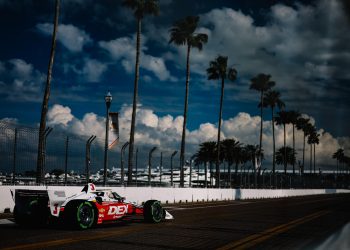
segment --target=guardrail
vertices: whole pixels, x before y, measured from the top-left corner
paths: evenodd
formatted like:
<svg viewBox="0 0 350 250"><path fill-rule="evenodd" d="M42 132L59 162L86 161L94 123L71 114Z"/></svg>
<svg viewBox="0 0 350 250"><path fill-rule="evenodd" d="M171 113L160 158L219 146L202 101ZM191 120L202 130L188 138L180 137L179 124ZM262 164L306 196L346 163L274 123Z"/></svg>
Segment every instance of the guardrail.
<svg viewBox="0 0 350 250"><path fill-rule="evenodd" d="M127 198L127 200L136 202L140 204L145 201L151 199L159 200L163 203L178 203L201 202L216 201L235 200L252 199L275 198L298 196L343 193L350 193L350 190L346 189L300 189L296 190L292 189L226 189L192 188L174 188L140 187L109 187L114 191ZM13 211L14 203L11 196L10 190L15 189L27 189L50 190L64 190L67 196L69 196L80 191L83 187L71 186L0 186L0 213L7 211Z"/></svg>

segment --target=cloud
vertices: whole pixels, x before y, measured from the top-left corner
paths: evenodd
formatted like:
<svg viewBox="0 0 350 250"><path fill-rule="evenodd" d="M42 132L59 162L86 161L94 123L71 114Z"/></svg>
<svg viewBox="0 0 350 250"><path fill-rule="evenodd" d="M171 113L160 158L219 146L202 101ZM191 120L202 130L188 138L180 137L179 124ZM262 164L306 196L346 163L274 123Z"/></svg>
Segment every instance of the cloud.
<svg viewBox="0 0 350 250"><path fill-rule="evenodd" d="M56 104L48 111L47 118L49 122L48 121L48 125L53 125L60 124L64 126L68 126L66 125L73 119L73 115L71 114L71 110L69 107L65 107L61 105Z"/></svg>
<svg viewBox="0 0 350 250"><path fill-rule="evenodd" d="M350 35L347 31L349 26L343 24L348 23L341 1L320 0L314 5L295 4L293 7L280 4L275 5L265 14L266 24L257 23L252 16L239 10L227 8L214 9L200 15L200 26L197 31L207 33L209 37L201 52L193 50L191 54L191 72L198 74L205 79L209 62L220 54L228 56L230 64L237 68L239 76L239 82L243 87L234 92L235 98L244 101L253 101L254 96L247 94L249 90L248 85L252 77L262 72L272 75L272 79L277 82L277 88L284 90L284 98L289 107L298 108L307 112L322 113L322 110L316 111L312 107L317 106L325 97L332 103L337 103L336 97L341 99L342 103L346 103L346 98L340 90L341 86L337 83L336 79L350 79L350 73L342 66L350 64ZM186 50L185 46L173 46L165 58L179 68L185 68ZM163 39L163 35L168 35L166 30L157 29L163 33L158 34L158 42L162 42L165 47L167 40ZM309 105L305 105L305 99Z"/></svg>
<svg viewBox="0 0 350 250"><path fill-rule="evenodd" d="M88 58L90 57L82 57L84 58L79 58L79 61L73 60L74 61L69 61L62 64L63 72L66 74L70 72L72 72L75 76L79 78L78 80L85 83L88 82L99 82L106 71L107 69L107 64L99 61L99 60Z"/></svg>
<svg viewBox="0 0 350 250"><path fill-rule="evenodd" d="M153 110L139 106L137 114L136 124L135 143L138 147L149 149L152 146L157 146L160 150L169 152L179 149L181 140L183 117L179 116L175 118L170 115L160 116L156 115ZM105 130L105 118L92 113L85 114L82 119L75 118L70 109L70 108L59 105L55 105L49 110L48 123L52 126L56 126L79 135L98 135L100 142L103 142ZM229 138L233 138L245 144L259 144L260 117L241 112L236 116L223 121L222 130L222 139ZM350 141L349 137L336 138L319 128L320 142L316 147L317 154L316 158L318 166L329 169L334 166L333 153L340 147L349 147ZM198 144L207 141L216 141L217 137L217 124L203 123L198 128L191 131L187 130L186 149L188 158L198 150ZM124 104L119 112L120 137L121 143L129 140L130 127L132 107ZM263 140L263 147L265 156L264 167L271 168L272 146L272 132L271 121L264 121ZM296 141L297 159L301 161L302 155L303 133L296 130L295 135ZM276 148L277 149L283 146L283 138L284 132L282 126L275 126ZM286 138L288 146L292 146L292 126L286 125ZM307 169L309 160L309 145L306 143L305 160Z"/></svg>
<svg viewBox="0 0 350 250"><path fill-rule="evenodd" d="M34 69L33 65L21 59L15 58L7 61L1 62L0 60L0 94L2 94L6 100L15 101L32 101L36 102L40 100L40 96L42 88L42 85L47 77L39 71Z"/></svg>
<svg viewBox="0 0 350 250"><path fill-rule="evenodd" d="M122 65L127 73L132 73L134 69L135 58L136 52L135 46L136 42L135 40L135 36L132 38L128 37L124 37L118 38L114 40L108 41L100 41L99 44L100 47L105 50L109 53L111 58L121 61ZM144 45L147 41L146 37L142 36L143 45L141 45L140 60L140 67L145 69L153 73L159 80L163 81L167 80L174 81L177 79L171 75L166 66L163 58L152 56L145 53L148 48Z"/></svg>
<svg viewBox="0 0 350 250"><path fill-rule="evenodd" d="M73 52L81 52L83 49L83 47L89 44L93 41L89 35L84 31L70 24L66 25L67 24L59 24L58 27L57 36L57 40L65 47L70 51ZM48 36L52 36L53 28L53 24L47 23L40 23L36 25L37 30L41 33Z"/></svg>

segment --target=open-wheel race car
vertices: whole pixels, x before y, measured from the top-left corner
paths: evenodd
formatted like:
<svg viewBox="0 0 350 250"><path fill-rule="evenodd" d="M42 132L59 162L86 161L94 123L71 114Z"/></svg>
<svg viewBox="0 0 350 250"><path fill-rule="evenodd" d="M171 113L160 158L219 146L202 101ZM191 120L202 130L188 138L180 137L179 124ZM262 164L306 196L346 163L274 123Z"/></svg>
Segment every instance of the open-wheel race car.
<svg viewBox="0 0 350 250"><path fill-rule="evenodd" d="M137 215L143 216L145 221L153 223L158 223L164 220L173 219L173 216L161 206L160 202L156 200L148 200L142 206L135 203L126 201L124 197L121 196L109 189L96 189L95 184L89 183L83 188L81 192L67 198L64 190L25 190L21 189L11 190L12 197L15 203L14 212L15 223L23 225L30 224L46 224L55 221L81 229L87 229L104 222L115 221L132 216Z"/></svg>

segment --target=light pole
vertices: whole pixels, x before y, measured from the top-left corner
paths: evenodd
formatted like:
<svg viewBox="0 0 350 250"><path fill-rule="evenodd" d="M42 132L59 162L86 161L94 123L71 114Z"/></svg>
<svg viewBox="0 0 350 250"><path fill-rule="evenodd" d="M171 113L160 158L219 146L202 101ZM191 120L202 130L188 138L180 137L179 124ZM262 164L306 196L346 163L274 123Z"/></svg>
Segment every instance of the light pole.
<svg viewBox="0 0 350 250"><path fill-rule="evenodd" d="M129 145L129 142L127 142L122 146L121 151L121 179L120 184L123 185L124 185L124 156L123 158L126 147Z"/></svg>
<svg viewBox="0 0 350 250"><path fill-rule="evenodd" d="M105 143L104 162L104 186L106 186L107 178L107 173L108 155L108 145L109 127L109 111L111 104L112 100L112 96L110 92L108 92L105 97L106 109L106 124L105 139Z"/></svg>
<svg viewBox="0 0 350 250"><path fill-rule="evenodd" d="M177 153L177 151L174 151L171 156L171 188L173 185L173 158Z"/></svg>

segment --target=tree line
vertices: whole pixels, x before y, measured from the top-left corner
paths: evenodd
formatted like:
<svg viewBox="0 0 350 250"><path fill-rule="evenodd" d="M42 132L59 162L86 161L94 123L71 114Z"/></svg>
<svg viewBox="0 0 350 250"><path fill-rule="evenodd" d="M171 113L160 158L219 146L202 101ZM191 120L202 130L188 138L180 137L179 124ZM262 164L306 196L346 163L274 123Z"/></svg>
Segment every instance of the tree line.
<svg viewBox="0 0 350 250"><path fill-rule="evenodd" d="M268 74L261 73L251 79L250 89L258 91L260 95L258 106L260 110L260 136L259 145L244 145L233 139L228 139L221 141L221 125L223 109L224 90L226 81L236 81L238 73L236 69L228 66L228 57L224 55L219 55L209 62L209 67L206 69L208 80L216 80L220 82L221 86L218 120L217 142L205 142L200 145L196 157L198 163L206 161L213 165L215 161L216 179L220 178L220 164L224 159L228 162L230 167L233 163L242 162L244 158L252 162L252 155L261 162L263 154L262 144L263 118L263 108L271 108L273 140L272 170L275 174L275 164L283 164L285 173L287 169L287 165L292 164L294 173L296 160L294 129L302 131L304 136L302 161L301 165L304 170L305 163L305 150L306 138L310 148L310 171L313 167L315 172L316 152L316 146L319 142L319 136L315 126L311 124L309 119L302 116L299 112L292 110L287 111L278 91L273 89L276 84ZM186 133L188 106L188 97L190 82L190 57L193 48L201 51L208 40L208 34L196 32L200 20L199 16L188 16L182 19L175 21L169 31L170 37L168 42L180 46L186 46L187 51L186 62L186 72L183 120L180 155L180 186L184 187L184 169L186 150ZM136 21L136 40L135 71L132 112L129 143L128 166L128 184L132 184L132 171L134 163L134 146L135 128L138 94L138 84L140 76L140 58L142 22L145 17L150 15L155 16L160 15L159 2L155 0L122 0L122 6L132 10ZM52 70L56 44L56 33L58 22L60 0L56 0L55 10L54 27L52 38L51 52L48 70L45 92L43 100L39 136L37 170L37 182L40 182L42 167L43 143L46 126L46 117L49 98ZM282 148L275 150L275 137L274 130L275 124L284 126L284 144ZM286 145L286 128L289 124L293 126L293 143L292 147Z"/></svg>

